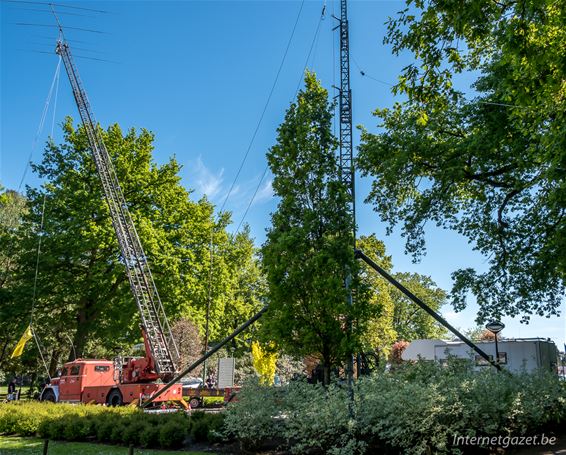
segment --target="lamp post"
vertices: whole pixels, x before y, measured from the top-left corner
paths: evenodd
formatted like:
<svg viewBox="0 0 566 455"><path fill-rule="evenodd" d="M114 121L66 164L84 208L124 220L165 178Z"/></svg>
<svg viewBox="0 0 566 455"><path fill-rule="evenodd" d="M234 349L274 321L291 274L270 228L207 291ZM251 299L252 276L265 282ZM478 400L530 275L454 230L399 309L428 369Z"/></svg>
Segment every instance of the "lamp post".
<svg viewBox="0 0 566 455"><path fill-rule="evenodd" d="M498 365L499 363L498 339L498 333L502 331L505 327L505 326L502 322L498 321L492 321L486 325L486 329L495 335L495 341L496 361Z"/></svg>

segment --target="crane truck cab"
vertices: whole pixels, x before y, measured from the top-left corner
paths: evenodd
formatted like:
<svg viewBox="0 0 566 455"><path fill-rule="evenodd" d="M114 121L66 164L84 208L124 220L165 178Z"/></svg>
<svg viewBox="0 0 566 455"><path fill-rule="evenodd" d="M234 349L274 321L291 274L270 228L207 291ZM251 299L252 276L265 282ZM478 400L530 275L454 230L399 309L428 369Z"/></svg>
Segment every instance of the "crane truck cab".
<svg viewBox="0 0 566 455"><path fill-rule="evenodd" d="M58 377L54 378L45 387L40 396L41 401L80 403L93 403L117 406L147 399L166 385L154 382L146 383L128 383L120 382L120 375L116 373L115 362L107 360L77 359L64 365ZM182 401L182 384L175 384L155 401L157 402Z"/></svg>

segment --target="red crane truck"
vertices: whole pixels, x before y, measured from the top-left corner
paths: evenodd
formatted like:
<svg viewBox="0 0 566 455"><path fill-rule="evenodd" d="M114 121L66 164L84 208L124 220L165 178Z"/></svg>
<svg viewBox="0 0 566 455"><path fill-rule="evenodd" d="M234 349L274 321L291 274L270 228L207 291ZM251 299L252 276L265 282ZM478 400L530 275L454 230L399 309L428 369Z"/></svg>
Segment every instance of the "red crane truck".
<svg viewBox="0 0 566 455"><path fill-rule="evenodd" d="M182 383L170 383L178 372L179 354L141 243L130 214L112 163L80 79L67 42L60 27L60 36L57 42L56 52L63 60L80 116L88 138L90 148L110 211L111 218L121 252L121 261L125 267L131 289L140 314L142 335L144 340L145 356L120 358L113 361L80 359L65 364L60 376L51 380L42 392L41 399L46 401L91 402L118 405L138 400L151 399L153 403L174 400L182 402Z"/></svg>

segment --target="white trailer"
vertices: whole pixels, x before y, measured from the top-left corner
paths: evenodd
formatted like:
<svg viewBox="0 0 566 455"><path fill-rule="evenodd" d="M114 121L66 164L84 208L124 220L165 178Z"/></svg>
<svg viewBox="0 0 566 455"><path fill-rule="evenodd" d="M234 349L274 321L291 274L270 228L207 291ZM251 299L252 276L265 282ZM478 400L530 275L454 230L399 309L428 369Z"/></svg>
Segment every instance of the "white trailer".
<svg viewBox="0 0 566 455"><path fill-rule="evenodd" d="M532 372L538 370L557 372L558 362L558 351L553 341L549 339L535 338L526 338L522 339L503 339L498 341L499 362L502 367L512 372ZM476 370L490 368L488 363L465 343L460 341L447 341L435 339L427 339L425 340L416 340L410 343L402 354L402 359L407 361L420 359L437 361L443 364L450 357L469 359L474 362ZM494 360L496 356L495 341L480 341L475 344Z"/></svg>

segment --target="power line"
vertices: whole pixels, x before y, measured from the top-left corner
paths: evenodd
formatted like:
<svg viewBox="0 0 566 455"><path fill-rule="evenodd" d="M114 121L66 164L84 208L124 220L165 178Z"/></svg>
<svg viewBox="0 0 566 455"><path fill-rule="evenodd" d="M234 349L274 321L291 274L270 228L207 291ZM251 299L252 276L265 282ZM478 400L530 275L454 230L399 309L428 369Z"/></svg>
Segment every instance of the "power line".
<svg viewBox="0 0 566 455"><path fill-rule="evenodd" d="M65 38L65 41L71 43L78 43L91 45L95 45L94 43L86 41L71 39L69 39ZM51 41L52 42L58 38L56 37L50 37L42 35L31 35L31 36Z"/></svg>
<svg viewBox="0 0 566 455"><path fill-rule="evenodd" d="M319 33L321 23L325 17L326 6L326 2L324 2L322 10L316 30L312 40L302 73L294 95L293 101L295 100L298 94L300 87L300 85L303 79L311 54ZM258 193L260 188L270 166L267 164L258 183L252 196L240 221L235 232L237 234L245 219Z"/></svg>
<svg viewBox="0 0 566 455"><path fill-rule="evenodd" d="M249 211L257 194L266 175L269 168L268 164L266 166L256 188L240 221L235 232L235 234L237 234L245 219L246 218Z"/></svg>
<svg viewBox="0 0 566 455"><path fill-rule="evenodd" d="M367 73L366 71L362 69L353 55L351 55L355 65L358 69L359 72L361 76L365 77L381 84L382 84L393 87L395 85L390 83L376 78L368 74Z"/></svg>
<svg viewBox="0 0 566 455"><path fill-rule="evenodd" d="M319 33L320 27L323 19L324 21L326 5L324 4L312 41L309 49L303 70L299 79L293 100L297 97L301 84L303 81L306 70L307 69L309 60Z"/></svg>
<svg viewBox="0 0 566 455"><path fill-rule="evenodd" d="M305 0L302 0L294 25L280 64L276 76L265 104L251 139L239 168L227 194L221 207L219 212L222 212L240 174L247 158L260 127L270 101L277 83L287 55L299 21L300 16L304 6Z"/></svg>

